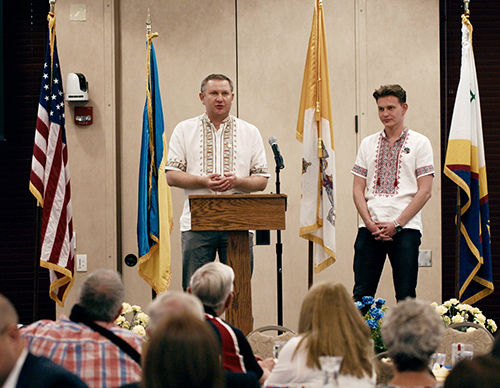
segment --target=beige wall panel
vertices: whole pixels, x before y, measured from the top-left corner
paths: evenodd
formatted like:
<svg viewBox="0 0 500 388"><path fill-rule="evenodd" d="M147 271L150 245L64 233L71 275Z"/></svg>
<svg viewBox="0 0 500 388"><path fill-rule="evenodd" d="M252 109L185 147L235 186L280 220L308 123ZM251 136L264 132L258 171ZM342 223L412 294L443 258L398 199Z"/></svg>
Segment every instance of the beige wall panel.
<svg viewBox="0 0 500 388"><path fill-rule="evenodd" d="M112 34L113 9L111 1L80 1L86 8L87 21L70 21L70 2L58 2L56 6L58 49L65 87L66 75L71 72L83 73L89 85L89 101L85 103L66 103L66 129L71 180L74 230L76 234L76 254L87 254L88 273L100 267L115 268L116 252L116 219L115 174L114 103L113 90L109 88L115 82L112 67L114 53ZM89 126L78 126L74 124L74 107L80 105L93 106L93 124ZM78 289L87 273L76 272L75 282L66 301L65 308L57 311L69 312L77 297Z"/></svg>
<svg viewBox="0 0 500 388"><path fill-rule="evenodd" d="M137 187L143 110L145 101L146 59L146 23L148 6L151 14L153 32L158 32L159 36L153 39L157 61L165 122L165 133L168 141L175 125L182 120L201 114L205 111L198 97L201 80L210 73L223 73L234 79L236 70L235 59L235 29L234 2L229 0L218 2L215 8L212 2L168 2L157 0L146 3L128 0L120 2L120 24L121 78L122 82L119 93L120 137L122 172L122 242L123 256L129 253L138 254L136 233L137 213ZM172 277L170 290L182 290L181 279L182 274L179 224L183 201L182 189L172 188L174 215L174 229L171 236L172 250ZM151 298L151 289L137 273L137 266L130 268L123 266L124 280L134 291L130 298L131 302L139 304L145 307Z"/></svg>
<svg viewBox="0 0 500 388"><path fill-rule="evenodd" d="M283 323L287 326L297 329L301 302L308 289L308 242L298 237L300 206L302 145L295 137L301 88L315 2L307 0L293 2L293 7L287 0L240 2L238 6L240 117L253 123L259 128L266 144L267 159L272 173L266 192L275 192L275 164L271 147L267 144L270 136L277 137L286 168L280 172L281 192L288 194L287 229L282 232L283 252ZM356 142L354 127L355 104L354 39L354 8L352 0L336 1L335 7L329 2L325 2L324 8L332 94L333 116L333 126L336 153L337 179L337 262L316 276L313 281L325 280L342 281L350 291L352 287L352 248L353 236L356 230L356 214L351 198L350 170L353 159L345 156L355 154ZM252 282L253 290L254 327L277 323L276 232L272 232L271 246L255 248L255 265Z"/></svg>
<svg viewBox="0 0 500 388"><path fill-rule="evenodd" d="M434 153L434 166L437 172L433 186L433 196L423 210L423 219L424 231L420 250L432 250L433 267L420 267L417 296L425 300L441 302L441 215L440 190L441 184L440 161L440 87L439 38L439 0L409 1L388 0L383 2L372 0L360 0L358 4L360 13L365 13L359 19L360 29L366 31L366 52L358 53L360 57L366 56L366 67L360 64L362 75L360 79L367 81L360 84L360 105L366 107L366 111L360 110L360 115L367 118L362 123L359 141L369 134L377 132L383 128L378 118L376 105L372 96L373 91L382 84L400 83L407 92L407 101L410 106L404 123L409 127L425 135L430 139ZM390 266L387 262L377 295L387 299L390 304L395 303Z"/></svg>

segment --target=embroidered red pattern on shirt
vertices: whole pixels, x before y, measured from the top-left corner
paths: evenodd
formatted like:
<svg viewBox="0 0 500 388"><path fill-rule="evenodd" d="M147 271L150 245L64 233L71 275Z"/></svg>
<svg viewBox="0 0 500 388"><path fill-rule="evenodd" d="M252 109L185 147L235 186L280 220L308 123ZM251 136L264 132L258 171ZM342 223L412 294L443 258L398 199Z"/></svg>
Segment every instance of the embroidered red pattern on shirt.
<svg viewBox="0 0 500 388"><path fill-rule="evenodd" d="M391 147L388 138L382 133L380 134L376 153L376 171L373 184L373 194L377 196L393 196L398 194L398 182L400 181L402 157L402 153L401 151L408 140L409 135L407 127L405 128L400 137Z"/></svg>
<svg viewBox="0 0 500 388"><path fill-rule="evenodd" d="M423 175L427 175L431 173L433 174L434 173L434 169L433 165L427 165L429 166L424 166L416 170L416 174L417 178Z"/></svg>

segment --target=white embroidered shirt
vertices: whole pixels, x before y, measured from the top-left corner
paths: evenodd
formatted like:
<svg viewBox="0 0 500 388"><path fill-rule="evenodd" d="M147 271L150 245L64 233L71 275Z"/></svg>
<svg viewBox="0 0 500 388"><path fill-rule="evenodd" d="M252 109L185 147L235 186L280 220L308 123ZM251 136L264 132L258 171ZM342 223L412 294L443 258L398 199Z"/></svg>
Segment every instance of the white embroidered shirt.
<svg viewBox="0 0 500 388"><path fill-rule="evenodd" d="M196 176L204 176L214 173L232 173L240 177L247 177L251 175L259 175L270 177L262 138L258 130L255 126L233 116L228 116L221 124L218 130L213 126L206 114L183 121L176 126L171 137L165 170L180 170ZM184 189L184 203L183 212L180 219L180 231L191 230L191 216L189 206L189 195L202 194L215 194L208 189L200 189L194 190ZM233 194L235 190L231 190L223 194Z"/></svg>
<svg viewBox="0 0 500 388"><path fill-rule="evenodd" d="M370 215L373 221L394 221L409 204L418 191L417 179L426 175L434 174L432 147L428 138L412 130L405 128L400 137L391 147L384 131L369 136L363 139L358 152L355 164L351 172L355 175L366 179L366 186L365 197ZM419 211L404 227L422 231L421 215ZM365 227L364 223L361 218L359 227Z"/></svg>

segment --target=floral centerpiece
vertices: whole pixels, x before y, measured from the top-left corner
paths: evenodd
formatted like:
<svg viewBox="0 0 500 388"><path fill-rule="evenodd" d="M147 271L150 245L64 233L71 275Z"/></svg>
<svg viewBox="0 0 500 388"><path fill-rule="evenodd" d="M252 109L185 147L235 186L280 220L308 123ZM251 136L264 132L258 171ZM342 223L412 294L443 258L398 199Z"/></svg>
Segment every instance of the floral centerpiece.
<svg viewBox="0 0 500 388"><path fill-rule="evenodd" d="M460 303L460 301L454 298L453 298L439 305L435 302L431 304L441 316L446 327L454 323L460 323L466 321L478 324L484 327L492 333L496 332L497 328L495 321L491 319L487 319L479 308L473 307L467 304ZM463 330L475 330L475 328L463 328Z"/></svg>
<svg viewBox="0 0 500 388"><path fill-rule="evenodd" d="M115 324L123 328L128 329L140 335L145 336L147 332L145 330L149 322L149 316L143 312L140 306L136 305L131 305L125 302L122 305L122 311L115 321ZM129 315L130 319L127 318Z"/></svg>
<svg viewBox="0 0 500 388"><path fill-rule="evenodd" d="M371 336L374 342L375 353L379 353L385 351L387 349L382 339L381 332L380 328L386 311L388 307L385 306L386 300L379 298L375 299L372 297L364 296L361 301L354 302L360 311L365 312L364 318L368 325L371 330Z"/></svg>

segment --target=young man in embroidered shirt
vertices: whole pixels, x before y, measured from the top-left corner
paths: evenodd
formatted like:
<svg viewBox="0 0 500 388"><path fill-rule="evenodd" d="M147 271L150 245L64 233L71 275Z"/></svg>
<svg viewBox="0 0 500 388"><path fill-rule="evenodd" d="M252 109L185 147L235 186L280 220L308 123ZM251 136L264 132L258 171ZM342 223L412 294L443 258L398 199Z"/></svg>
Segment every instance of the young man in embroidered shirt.
<svg viewBox="0 0 500 388"><path fill-rule="evenodd" d="M199 97L206 110L203 115L183 121L176 126L171 136L166 166L166 178L169 185L184 189L184 207L180 222L182 237L183 275L183 289L187 288L191 276L197 268L208 262L214 261L217 252L222 263L227 262L227 232L214 231L204 232L191 232L191 218L188 196L194 194L213 194L218 193L231 194L237 192L248 193L265 190L269 175L265 152L261 135L256 127L229 114L234 97L232 80L221 74L211 74L202 81Z"/></svg>
<svg viewBox="0 0 500 388"><path fill-rule="evenodd" d="M402 300L408 297L415 297L418 271L418 258L422 227L420 211L430 198L434 173L432 148L428 138L406 127L403 120L408 108L405 90L400 85L383 85L373 93L378 107L379 117L384 127L382 131L367 137L361 143L352 172L354 176L353 187L353 199L360 217L360 223L355 243L354 270L355 277L354 294L355 300L361 300L363 296L375 296L387 254L391 263L395 290L397 300Z"/></svg>

